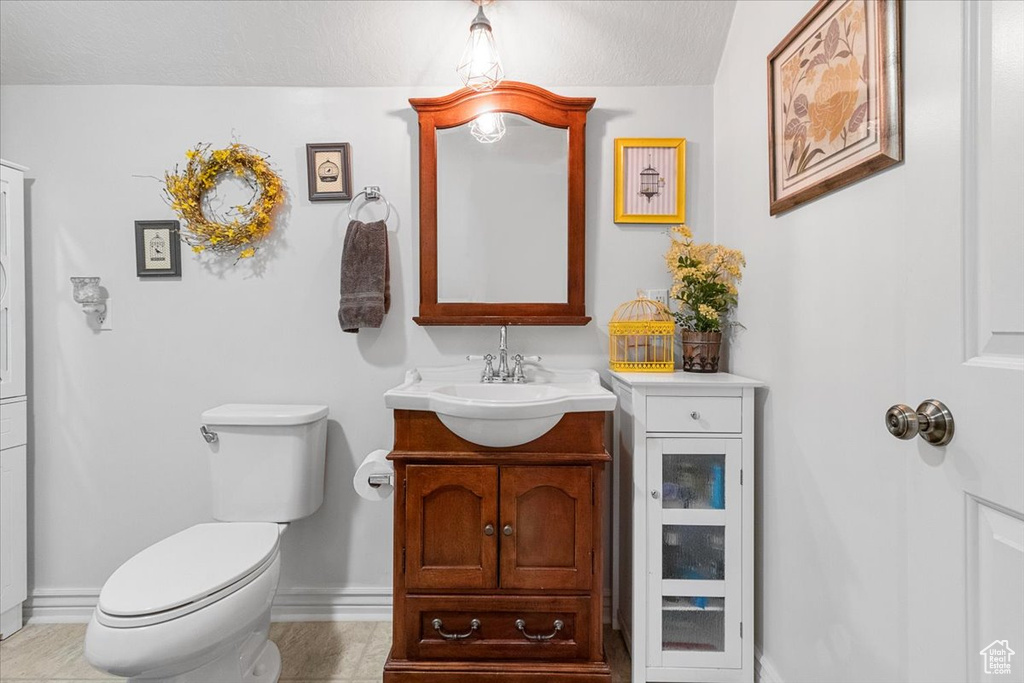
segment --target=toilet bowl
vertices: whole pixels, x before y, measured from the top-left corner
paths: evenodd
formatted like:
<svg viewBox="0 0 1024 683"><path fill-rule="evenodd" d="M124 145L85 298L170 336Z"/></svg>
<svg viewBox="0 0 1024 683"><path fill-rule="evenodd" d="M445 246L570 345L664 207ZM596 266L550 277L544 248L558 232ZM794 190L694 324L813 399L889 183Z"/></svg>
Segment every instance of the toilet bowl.
<svg viewBox="0 0 1024 683"><path fill-rule="evenodd" d="M280 575L280 538L292 520L313 514L322 501L326 422L326 406L259 406L231 405L204 412L204 435L210 433L211 467L215 488L227 491L214 506L218 518L232 520L195 525L146 548L119 567L105 583L86 633L85 656L95 668L135 681L163 681L167 683L235 683L278 680L282 662L276 645L268 639L271 608ZM267 439L257 438L265 430Z"/></svg>

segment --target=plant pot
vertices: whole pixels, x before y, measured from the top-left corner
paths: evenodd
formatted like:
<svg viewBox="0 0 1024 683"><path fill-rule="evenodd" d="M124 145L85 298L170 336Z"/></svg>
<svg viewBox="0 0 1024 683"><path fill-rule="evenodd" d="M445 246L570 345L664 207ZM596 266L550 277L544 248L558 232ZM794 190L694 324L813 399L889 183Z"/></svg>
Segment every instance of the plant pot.
<svg viewBox="0 0 1024 683"><path fill-rule="evenodd" d="M719 366L722 336L722 332L700 332L688 330L680 330L682 353L682 368L684 372L713 373L718 372Z"/></svg>

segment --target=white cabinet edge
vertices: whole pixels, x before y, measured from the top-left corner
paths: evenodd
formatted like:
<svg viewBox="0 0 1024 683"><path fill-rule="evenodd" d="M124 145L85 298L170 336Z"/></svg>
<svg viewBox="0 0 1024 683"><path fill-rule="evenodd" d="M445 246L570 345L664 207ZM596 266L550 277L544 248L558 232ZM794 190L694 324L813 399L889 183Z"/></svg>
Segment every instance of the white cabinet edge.
<svg viewBox="0 0 1024 683"><path fill-rule="evenodd" d="M611 377L631 386L672 386L701 388L730 387L761 387L765 386L764 382L728 373L691 373L679 371L668 373L633 373L612 371L607 371Z"/></svg>

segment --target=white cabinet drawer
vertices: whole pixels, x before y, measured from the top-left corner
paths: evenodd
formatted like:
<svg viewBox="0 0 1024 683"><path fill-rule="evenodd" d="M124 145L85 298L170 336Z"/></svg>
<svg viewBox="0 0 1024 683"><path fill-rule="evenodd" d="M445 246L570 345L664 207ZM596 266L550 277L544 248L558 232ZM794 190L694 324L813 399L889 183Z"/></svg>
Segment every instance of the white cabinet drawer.
<svg viewBox="0 0 1024 683"><path fill-rule="evenodd" d="M722 433L740 433L742 429L742 397L714 397L648 396L647 401L647 432Z"/></svg>
<svg viewBox="0 0 1024 683"><path fill-rule="evenodd" d="M6 449L26 444L27 438L27 402L23 400L18 402L3 403L0 407L0 449Z"/></svg>

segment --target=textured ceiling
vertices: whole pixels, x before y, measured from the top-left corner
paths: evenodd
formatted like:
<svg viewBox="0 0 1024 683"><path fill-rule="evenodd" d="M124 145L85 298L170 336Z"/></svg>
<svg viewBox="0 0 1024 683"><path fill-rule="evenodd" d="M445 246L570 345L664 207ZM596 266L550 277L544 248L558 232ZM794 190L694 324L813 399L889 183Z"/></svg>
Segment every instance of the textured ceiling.
<svg viewBox="0 0 1024 683"><path fill-rule="evenodd" d="M456 82L455 70L475 8L468 0L292 1L257 0L215 1L175 0L4 1L0 2L0 81L4 84L145 84L168 85L362 86L438 85ZM609 0L500 0L487 8L508 78L553 85L664 85L713 83L736 0L621 1Z"/></svg>

